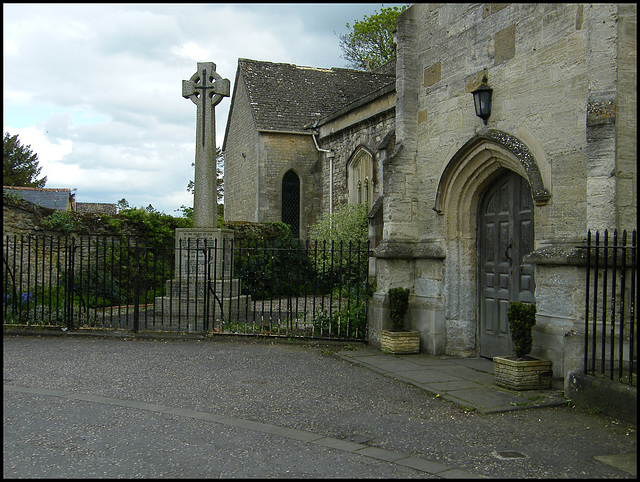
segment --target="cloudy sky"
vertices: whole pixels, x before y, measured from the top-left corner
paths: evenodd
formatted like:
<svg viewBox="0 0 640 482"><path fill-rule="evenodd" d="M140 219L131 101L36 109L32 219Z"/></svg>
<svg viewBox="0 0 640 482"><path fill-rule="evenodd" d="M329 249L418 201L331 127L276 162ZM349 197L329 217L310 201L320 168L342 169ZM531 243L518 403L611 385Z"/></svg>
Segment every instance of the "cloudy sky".
<svg viewBox="0 0 640 482"><path fill-rule="evenodd" d="M22 145L30 145L48 179L45 187L77 189L76 201L115 203L124 197L134 207L152 207L176 216L181 205L192 206L192 195L185 189L193 174L196 105L181 96L181 82L195 73L197 61L212 61L223 78L229 79L233 88L238 57L316 67L347 67L336 35L347 33L346 25L381 10L382 4L246 4L3 4L3 112L4 132L18 135ZM231 97L222 100L216 109L217 145L222 145Z"/></svg>

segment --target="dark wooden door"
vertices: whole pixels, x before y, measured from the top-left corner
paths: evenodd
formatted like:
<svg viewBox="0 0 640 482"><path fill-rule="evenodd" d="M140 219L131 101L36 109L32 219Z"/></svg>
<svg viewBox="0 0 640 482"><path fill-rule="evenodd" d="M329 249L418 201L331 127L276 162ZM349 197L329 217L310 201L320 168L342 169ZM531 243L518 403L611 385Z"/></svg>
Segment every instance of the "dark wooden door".
<svg viewBox="0 0 640 482"><path fill-rule="evenodd" d="M534 293L535 289L533 264L523 262L523 257L533 250L534 234L532 197L528 182L517 174L510 172L501 177L486 190L480 203L478 221L478 242L480 341L480 355L484 357L503 356L512 355L512 343L510 338L506 312L510 301L535 302Z"/></svg>

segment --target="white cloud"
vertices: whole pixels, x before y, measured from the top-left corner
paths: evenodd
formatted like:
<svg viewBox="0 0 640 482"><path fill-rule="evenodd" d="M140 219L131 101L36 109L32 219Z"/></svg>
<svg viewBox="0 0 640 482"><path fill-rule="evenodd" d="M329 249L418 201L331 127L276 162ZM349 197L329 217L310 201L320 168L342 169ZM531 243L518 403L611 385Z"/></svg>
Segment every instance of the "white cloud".
<svg viewBox="0 0 640 482"><path fill-rule="evenodd" d="M79 202L115 202L124 197L134 206L151 205L171 215L183 204L190 206L193 198L185 189L193 174L196 107L181 95L181 80L191 78L198 61L214 61L219 74L233 83L239 57L320 67L345 66L335 33L344 32L346 23L373 13L381 4L54 4L3 4L4 65L3 102L5 132L19 135L22 144L30 144L48 178L47 187L76 187ZM230 102L228 97L216 108L217 144L222 144Z"/></svg>

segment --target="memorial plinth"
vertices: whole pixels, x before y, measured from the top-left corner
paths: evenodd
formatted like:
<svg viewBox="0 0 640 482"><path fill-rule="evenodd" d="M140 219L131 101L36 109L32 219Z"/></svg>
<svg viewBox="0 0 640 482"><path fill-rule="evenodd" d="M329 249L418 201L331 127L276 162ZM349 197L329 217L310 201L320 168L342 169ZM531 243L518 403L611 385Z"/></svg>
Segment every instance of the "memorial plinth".
<svg viewBox="0 0 640 482"><path fill-rule="evenodd" d="M156 313L162 313L163 322L186 318L190 326L195 323L196 329L201 328L198 320L205 316L206 320L201 327L213 327L208 322L218 318L239 316L238 309L247 305L248 298L240 296L240 282L232 277L232 251L233 230L217 229L217 193L215 123L215 107L222 99L230 95L230 82L219 75L213 62L197 62L197 72L188 80L182 80L182 95L197 105L194 189L194 229L176 229L175 242L175 272L174 279L167 281L167 295L156 299Z"/></svg>

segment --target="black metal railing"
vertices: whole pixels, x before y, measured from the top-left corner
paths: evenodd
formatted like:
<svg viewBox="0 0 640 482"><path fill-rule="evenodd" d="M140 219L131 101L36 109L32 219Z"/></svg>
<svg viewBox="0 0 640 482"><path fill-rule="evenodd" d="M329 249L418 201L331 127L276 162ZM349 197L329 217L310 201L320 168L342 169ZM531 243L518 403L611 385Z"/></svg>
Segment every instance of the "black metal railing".
<svg viewBox="0 0 640 482"><path fill-rule="evenodd" d="M221 243L198 239L179 240L178 246L142 241L134 238L89 236L71 237L6 235L3 241L3 317L5 325L50 326L72 329L89 329L163 332L228 333L251 335L343 339L365 339L367 306L370 295L368 280L368 246L364 244L302 242L295 240L225 240Z"/></svg>
<svg viewBox="0 0 640 482"><path fill-rule="evenodd" d="M587 266L586 275L584 369L587 374L602 375L614 380L637 386L637 315L636 310L638 294L637 289L637 268L636 229L631 232L631 244L627 244L627 232L624 230L620 239L615 229L610 244L609 231L605 230L602 240L596 230L594 237L589 230L587 236L586 255Z"/></svg>

